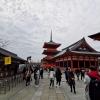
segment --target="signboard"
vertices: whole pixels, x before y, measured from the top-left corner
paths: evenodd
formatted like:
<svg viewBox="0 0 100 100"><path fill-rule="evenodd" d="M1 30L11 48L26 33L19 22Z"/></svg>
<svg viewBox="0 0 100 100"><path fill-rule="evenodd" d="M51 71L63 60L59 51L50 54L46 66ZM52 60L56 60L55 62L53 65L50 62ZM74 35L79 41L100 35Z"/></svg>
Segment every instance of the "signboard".
<svg viewBox="0 0 100 100"><path fill-rule="evenodd" d="M11 64L11 57L5 57L4 60L4 64L6 65Z"/></svg>

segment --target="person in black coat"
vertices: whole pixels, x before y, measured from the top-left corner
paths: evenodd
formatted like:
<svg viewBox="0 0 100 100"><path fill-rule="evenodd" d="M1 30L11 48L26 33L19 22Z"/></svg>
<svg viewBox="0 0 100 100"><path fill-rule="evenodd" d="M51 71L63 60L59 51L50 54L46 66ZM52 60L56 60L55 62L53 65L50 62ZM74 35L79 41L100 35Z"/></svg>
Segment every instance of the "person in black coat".
<svg viewBox="0 0 100 100"><path fill-rule="evenodd" d="M40 71L40 78L43 79L43 68L41 68Z"/></svg>
<svg viewBox="0 0 100 100"><path fill-rule="evenodd" d="M64 73L65 73L65 78L67 83L68 83L68 79L69 75L68 69L67 67Z"/></svg>
<svg viewBox="0 0 100 100"><path fill-rule="evenodd" d="M56 79L56 86L59 85L60 87L61 83L61 76L62 74L60 68L57 68L56 71L55 75Z"/></svg>
<svg viewBox="0 0 100 100"><path fill-rule="evenodd" d="M70 87L72 93L73 91L76 95L75 83L75 78L74 73L70 68L69 73L69 80L68 78L69 82L68 80Z"/></svg>

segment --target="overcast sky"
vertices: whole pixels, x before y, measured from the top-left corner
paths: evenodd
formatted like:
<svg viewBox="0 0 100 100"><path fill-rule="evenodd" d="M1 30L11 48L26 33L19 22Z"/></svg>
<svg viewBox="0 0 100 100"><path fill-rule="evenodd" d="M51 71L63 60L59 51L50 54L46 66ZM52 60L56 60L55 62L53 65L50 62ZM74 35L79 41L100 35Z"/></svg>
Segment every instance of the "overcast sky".
<svg viewBox="0 0 100 100"><path fill-rule="evenodd" d="M9 45L5 48L19 55L20 57L25 58L28 56L32 56L32 57L34 61L38 61L44 56L42 55L43 49L43 44L46 40L48 42L50 39L50 34L52 28L54 42L57 42L62 44L60 48L58 49L61 49L68 46L82 38L85 37L88 43L94 48L99 51L100 51L100 42L96 41L94 41L87 36L95 33L100 32L100 0L0 0L0 38L4 39L9 41Z"/></svg>

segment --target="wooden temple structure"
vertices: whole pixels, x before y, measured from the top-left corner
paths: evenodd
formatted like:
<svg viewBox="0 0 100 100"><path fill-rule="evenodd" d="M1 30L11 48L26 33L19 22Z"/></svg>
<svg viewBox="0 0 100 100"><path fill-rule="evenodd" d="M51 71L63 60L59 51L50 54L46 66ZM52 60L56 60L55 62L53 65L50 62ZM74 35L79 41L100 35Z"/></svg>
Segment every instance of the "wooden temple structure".
<svg viewBox="0 0 100 100"><path fill-rule="evenodd" d="M10 77L16 75L18 72L19 64L23 64L27 61L21 58L15 54L9 51L2 48L0 48L0 79ZM10 57L11 58L10 61L11 59L11 64L5 64L5 57ZM8 60L9 60L9 59L8 58Z"/></svg>
<svg viewBox="0 0 100 100"><path fill-rule="evenodd" d="M81 39L75 43L74 43L71 45L63 49L59 52L57 51L57 47L61 46L60 45L60 44L55 43L52 41L44 43L44 44L43 48L47 48L48 49L44 50L43 54L46 54L47 56L41 60L44 62L44 66L49 63L49 64L51 63L56 66L59 67L63 68L70 67L74 69L89 68L91 66L98 66L98 59L100 56L100 52L99 52L94 49L86 42L85 38L83 38Z"/></svg>
<svg viewBox="0 0 100 100"><path fill-rule="evenodd" d="M46 68L53 67L55 66L55 62L52 58L53 56L59 53L59 51L57 49L61 44L54 42L53 43L52 36L52 30L51 33L51 37L49 42L45 42L43 46L44 50L42 54L46 55L41 61L42 63L42 67Z"/></svg>
<svg viewBox="0 0 100 100"><path fill-rule="evenodd" d="M56 66L63 67L70 67L75 69L76 68L89 68L91 66L98 66L98 57L100 57L100 52L98 52L91 47L86 41L85 38L82 38L82 39L75 43L63 49L56 55L55 55L53 59L55 60L55 62Z"/></svg>

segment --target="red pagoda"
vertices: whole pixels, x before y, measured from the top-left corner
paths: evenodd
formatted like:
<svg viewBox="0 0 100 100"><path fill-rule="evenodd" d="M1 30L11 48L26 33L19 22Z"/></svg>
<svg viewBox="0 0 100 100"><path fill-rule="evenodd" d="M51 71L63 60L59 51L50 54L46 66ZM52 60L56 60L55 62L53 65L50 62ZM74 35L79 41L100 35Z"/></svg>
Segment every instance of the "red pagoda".
<svg viewBox="0 0 100 100"><path fill-rule="evenodd" d="M51 37L49 42L45 42L43 46L44 50L42 54L46 55L42 60L42 67L47 68L54 67L55 66L55 62L56 61L52 60L52 57L58 53L60 52L56 49L61 45L61 44L53 42L52 37L52 30L51 33Z"/></svg>

